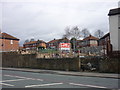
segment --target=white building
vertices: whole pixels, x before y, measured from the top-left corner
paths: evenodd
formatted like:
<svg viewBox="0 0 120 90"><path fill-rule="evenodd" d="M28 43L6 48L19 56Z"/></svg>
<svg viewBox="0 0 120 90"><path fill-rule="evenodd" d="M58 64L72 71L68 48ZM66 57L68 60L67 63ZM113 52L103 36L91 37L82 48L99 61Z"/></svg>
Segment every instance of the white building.
<svg viewBox="0 0 120 90"><path fill-rule="evenodd" d="M110 40L112 45L113 51L120 51L120 8L114 8L116 9L112 9L110 10L108 16L109 14L109 24L110 36Z"/></svg>

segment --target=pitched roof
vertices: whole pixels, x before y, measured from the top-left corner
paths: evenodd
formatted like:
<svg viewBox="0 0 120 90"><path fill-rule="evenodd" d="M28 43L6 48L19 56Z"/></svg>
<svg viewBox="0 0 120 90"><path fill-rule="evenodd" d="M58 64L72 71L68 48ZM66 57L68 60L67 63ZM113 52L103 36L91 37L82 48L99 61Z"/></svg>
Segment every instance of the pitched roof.
<svg viewBox="0 0 120 90"><path fill-rule="evenodd" d="M99 40L99 39L91 35L87 37L82 40Z"/></svg>
<svg viewBox="0 0 120 90"><path fill-rule="evenodd" d="M25 47L19 46L19 49L23 49Z"/></svg>
<svg viewBox="0 0 120 90"><path fill-rule="evenodd" d="M110 33L105 34L103 37L99 38L102 39L103 39L107 37L108 36L110 36Z"/></svg>
<svg viewBox="0 0 120 90"><path fill-rule="evenodd" d="M46 42L42 40L39 40L36 42L41 43L46 43Z"/></svg>
<svg viewBox="0 0 120 90"><path fill-rule="evenodd" d="M61 38L63 39L55 39L48 42L49 43L59 42L64 41L64 40L69 41L69 39L65 38Z"/></svg>
<svg viewBox="0 0 120 90"><path fill-rule="evenodd" d="M0 38L4 39L15 40L19 40L19 39L8 34L7 33L0 33L1 34L0 37Z"/></svg>
<svg viewBox="0 0 120 90"><path fill-rule="evenodd" d="M57 39L60 41L65 41L63 40L69 41L70 41L70 40L66 38L61 38L63 39Z"/></svg>
<svg viewBox="0 0 120 90"><path fill-rule="evenodd" d="M48 42L49 43L53 43L58 41L58 39L55 39Z"/></svg>
<svg viewBox="0 0 120 90"><path fill-rule="evenodd" d="M110 10L108 15L110 16L120 14L120 8L114 8L116 9L112 9Z"/></svg>
<svg viewBox="0 0 120 90"><path fill-rule="evenodd" d="M24 43L25 44L34 44L38 42L36 41L32 41Z"/></svg>
<svg viewBox="0 0 120 90"><path fill-rule="evenodd" d="M37 40L39 41L32 41L24 43L24 45L29 44L41 43L46 43L42 40Z"/></svg>

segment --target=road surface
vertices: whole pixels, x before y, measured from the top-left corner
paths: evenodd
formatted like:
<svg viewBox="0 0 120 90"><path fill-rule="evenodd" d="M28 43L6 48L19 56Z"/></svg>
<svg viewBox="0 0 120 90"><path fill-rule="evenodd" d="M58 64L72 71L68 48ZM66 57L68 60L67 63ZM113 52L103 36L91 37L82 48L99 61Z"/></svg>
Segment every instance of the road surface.
<svg viewBox="0 0 120 90"><path fill-rule="evenodd" d="M0 83L2 86L2 88L105 88L114 89L118 88L118 82L120 79L110 78L91 77L79 76L62 75L53 74L45 73L38 73L30 72L14 71L6 70L2 70L2 81L0 81Z"/></svg>

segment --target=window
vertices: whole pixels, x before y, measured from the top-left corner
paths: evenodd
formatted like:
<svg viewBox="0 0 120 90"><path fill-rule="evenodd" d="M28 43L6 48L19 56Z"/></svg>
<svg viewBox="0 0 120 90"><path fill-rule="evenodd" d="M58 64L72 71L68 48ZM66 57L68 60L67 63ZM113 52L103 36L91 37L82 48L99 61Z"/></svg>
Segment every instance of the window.
<svg viewBox="0 0 120 90"><path fill-rule="evenodd" d="M13 44L13 40L12 41L11 39L10 44Z"/></svg>

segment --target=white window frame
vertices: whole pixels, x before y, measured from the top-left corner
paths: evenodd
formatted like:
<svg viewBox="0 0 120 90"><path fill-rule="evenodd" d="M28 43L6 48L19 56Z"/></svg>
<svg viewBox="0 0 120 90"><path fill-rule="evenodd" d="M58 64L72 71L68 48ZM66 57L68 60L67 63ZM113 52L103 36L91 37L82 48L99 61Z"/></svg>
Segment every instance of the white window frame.
<svg viewBox="0 0 120 90"><path fill-rule="evenodd" d="M10 40L10 44L13 44L13 40Z"/></svg>

